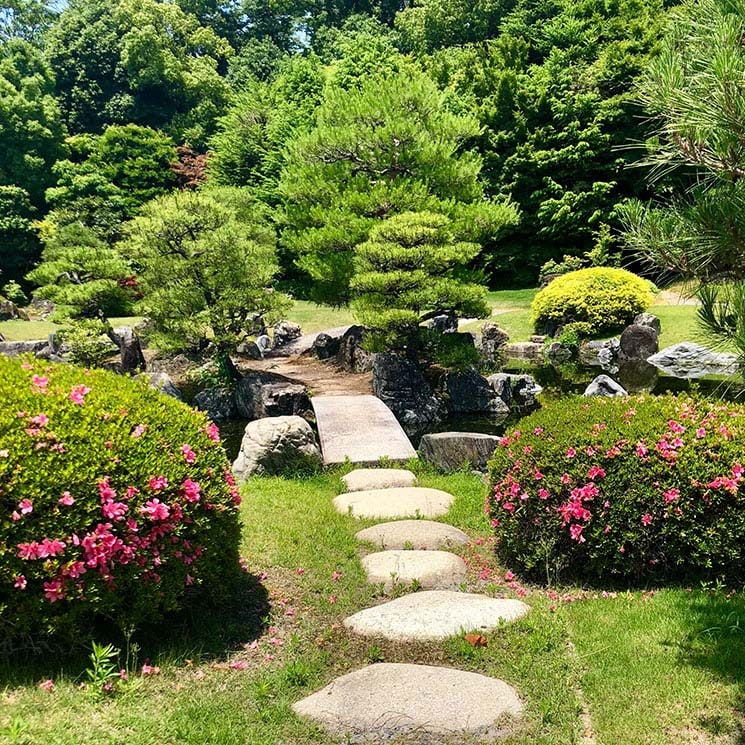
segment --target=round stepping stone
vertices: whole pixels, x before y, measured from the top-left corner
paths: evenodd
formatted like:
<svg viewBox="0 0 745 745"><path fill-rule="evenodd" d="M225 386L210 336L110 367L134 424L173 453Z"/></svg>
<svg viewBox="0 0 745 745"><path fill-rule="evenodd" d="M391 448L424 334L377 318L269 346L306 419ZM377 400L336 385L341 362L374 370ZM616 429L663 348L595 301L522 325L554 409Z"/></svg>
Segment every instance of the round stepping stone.
<svg viewBox="0 0 745 745"><path fill-rule="evenodd" d="M344 514L350 513L356 517L383 518L412 517L416 516L427 517L437 517L446 513L454 499L453 495L441 490L417 487L401 487L353 492L340 495L333 500L334 505L338 511Z"/></svg>
<svg viewBox="0 0 745 745"><path fill-rule="evenodd" d="M502 623L519 619L529 611L529 606L517 600L507 599L494 599L481 595L452 591L435 590L410 594L359 612L345 619L343 624L359 635L402 641L436 641L467 631L490 631Z"/></svg>
<svg viewBox="0 0 745 745"><path fill-rule="evenodd" d="M402 487L413 487L416 482L416 477L411 471L400 469L355 469L341 478L345 484L347 492L351 492Z"/></svg>
<svg viewBox="0 0 745 745"><path fill-rule="evenodd" d="M391 522L381 523L359 531L356 535L357 540L372 543L383 549L425 549L434 550L456 545L466 545L470 540L467 534L460 530L447 524L428 520L400 520Z"/></svg>
<svg viewBox="0 0 745 745"><path fill-rule="evenodd" d="M507 717L520 718L522 704L515 690L503 681L478 674L442 667L395 663L377 663L340 677L321 690L292 705L296 714L312 719L330 734L350 743L388 742L392 740L430 744L452 742L453 737L469 737L468 741L489 742L509 734Z"/></svg>
<svg viewBox="0 0 745 745"><path fill-rule="evenodd" d="M460 557L445 551L411 550L390 550L371 554L363 558L361 563L367 575L368 581L372 583L383 583L386 591L392 589L395 585L408 584L415 580L425 589L447 588L455 586L466 580L466 565Z"/></svg>

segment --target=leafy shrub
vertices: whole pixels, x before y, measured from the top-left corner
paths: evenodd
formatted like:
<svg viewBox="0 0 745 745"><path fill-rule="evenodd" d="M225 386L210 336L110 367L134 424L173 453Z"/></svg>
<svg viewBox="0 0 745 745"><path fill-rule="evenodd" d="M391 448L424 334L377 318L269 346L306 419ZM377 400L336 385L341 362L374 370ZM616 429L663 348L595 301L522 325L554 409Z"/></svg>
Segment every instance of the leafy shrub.
<svg viewBox="0 0 745 745"><path fill-rule="evenodd" d="M745 570L745 470L742 437L745 432L745 406L670 395L614 399L574 397L529 416L503 438L490 464L491 485L486 504L498 537L498 554L509 566L532 578L594 580L691 579L721 577L742 582Z"/></svg>
<svg viewBox="0 0 745 745"><path fill-rule="evenodd" d="M541 266L539 273L539 284L542 285L547 282L552 278L582 269L585 265L585 261L582 257L569 255L565 254L562 260L558 262L551 258Z"/></svg>
<svg viewBox="0 0 745 745"><path fill-rule="evenodd" d="M104 361L117 351L110 340L105 334L106 325L98 319L77 319L74 323L61 329L58 333L60 341L69 347L69 357L72 362L86 366L101 366Z"/></svg>
<svg viewBox="0 0 745 745"><path fill-rule="evenodd" d="M72 366L0 358L0 636L8 649L30 638L67 639L103 620L124 630L161 618L164 612L176 610L200 592L226 591L236 574L239 531L237 516L238 496L216 428L200 413L137 382L102 371L88 371Z"/></svg>
<svg viewBox="0 0 745 745"><path fill-rule="evenodd" d="M571 272L556 279L537 294L532 303L532 322L537 331L544 330L552 331L566 324L580 322L589 324L593 334L615 331L631 323L636 315L644 311L651 302L650 284L641 278L623 269L598 267Z"/></svg>

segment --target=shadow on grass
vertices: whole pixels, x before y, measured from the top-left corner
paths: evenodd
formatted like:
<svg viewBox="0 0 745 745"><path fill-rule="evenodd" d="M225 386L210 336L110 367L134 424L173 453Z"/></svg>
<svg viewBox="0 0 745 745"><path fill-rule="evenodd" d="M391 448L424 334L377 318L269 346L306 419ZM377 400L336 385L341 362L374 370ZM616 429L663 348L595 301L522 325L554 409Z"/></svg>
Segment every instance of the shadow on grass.
<svg viewBox="0 0 745 745"><path fill-rule="evenodd" d="M88 657L93 639L103 644L110 643L122 651L119 662L122 667L126 664L127 648L132 652L132 667L138 667L147 659L153 664L180 664L186 659L219 659L238 646L257 639L265 628L270 609L268 592L257 576L242 574L233 593L220 602L201 600L175 614L168 615L160 624L144 626L137 630L127 639L121 630L110 624L98 623L87 638L81 637L65 644L42 644L15 655L0 658L0 688L35 684L44 679L61 677L83 681L89 662Z"/></svg>

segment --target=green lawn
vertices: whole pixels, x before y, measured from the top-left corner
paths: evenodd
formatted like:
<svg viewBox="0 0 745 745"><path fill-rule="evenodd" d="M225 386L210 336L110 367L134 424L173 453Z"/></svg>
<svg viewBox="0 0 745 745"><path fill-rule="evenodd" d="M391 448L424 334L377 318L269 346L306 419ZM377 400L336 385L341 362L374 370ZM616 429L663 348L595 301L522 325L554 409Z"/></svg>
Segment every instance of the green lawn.
<svg viewBox="0 0 745 745"><path fill-rule="evenodd" d="M589 706L598 745L739 743L741 693L745 682L745 636L739 626L745 607L742 597L704 591L668 590L645 600L640 592L618 597L563 602L539 587L509 586L493 557L493 545L483 509L483 483L470 472L441 477L419 467L421 484L450 490L457 498L446 520L468 531L475 541L460 549L470 566L468 587L491 595L524 593L533 610L525 619L487 634L488 646L474 648L458 636L442 643L399 644L355 638L340 624L347 615L378 601L377 588L365 584L354 533L368 523L335 513L330 502L340 487L339 472L302 479L254 478L243 487L243 556L262 583L239 602L235 615L203 620L201 633L189 632L179 622L162 631L160 643L146 642L139 656L160 667L160 674L142 679L140 686L108 700L94 701L79 687L83 666L41 657L33 666L7 665L1 669L0 742L29 745L145 745L160 744L269 745L330 745L331 740L311 724L295 718L289 706L336 677L373 661L408 661L457 667L503 678L516 687L526 702L525 718L504 745L565 745L580 742L579 690ZM47 677L56 681L51 693L37 687ZM226 651L224 637L228 630L239 635ZM564 591L573 599L578 592L570 588ZM239 624L242 614L253 622Z"/></svg>

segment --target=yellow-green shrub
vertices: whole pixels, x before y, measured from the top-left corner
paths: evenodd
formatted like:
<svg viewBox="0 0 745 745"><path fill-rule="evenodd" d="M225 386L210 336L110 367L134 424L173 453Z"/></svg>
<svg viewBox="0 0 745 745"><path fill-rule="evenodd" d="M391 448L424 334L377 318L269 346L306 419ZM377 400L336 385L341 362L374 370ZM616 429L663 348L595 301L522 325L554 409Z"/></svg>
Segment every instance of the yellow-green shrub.
<svg viewBox="0 0 745 745"><path fill-rule="evenodd" d="M552 330L571 323L586 323L591 335L618 330L631 323L636 315L644 311L651 304L652 298L649 282L623 269L597 267L571 272L555 279L535 296L531 307L533 324L536 331Z"/></svg>

